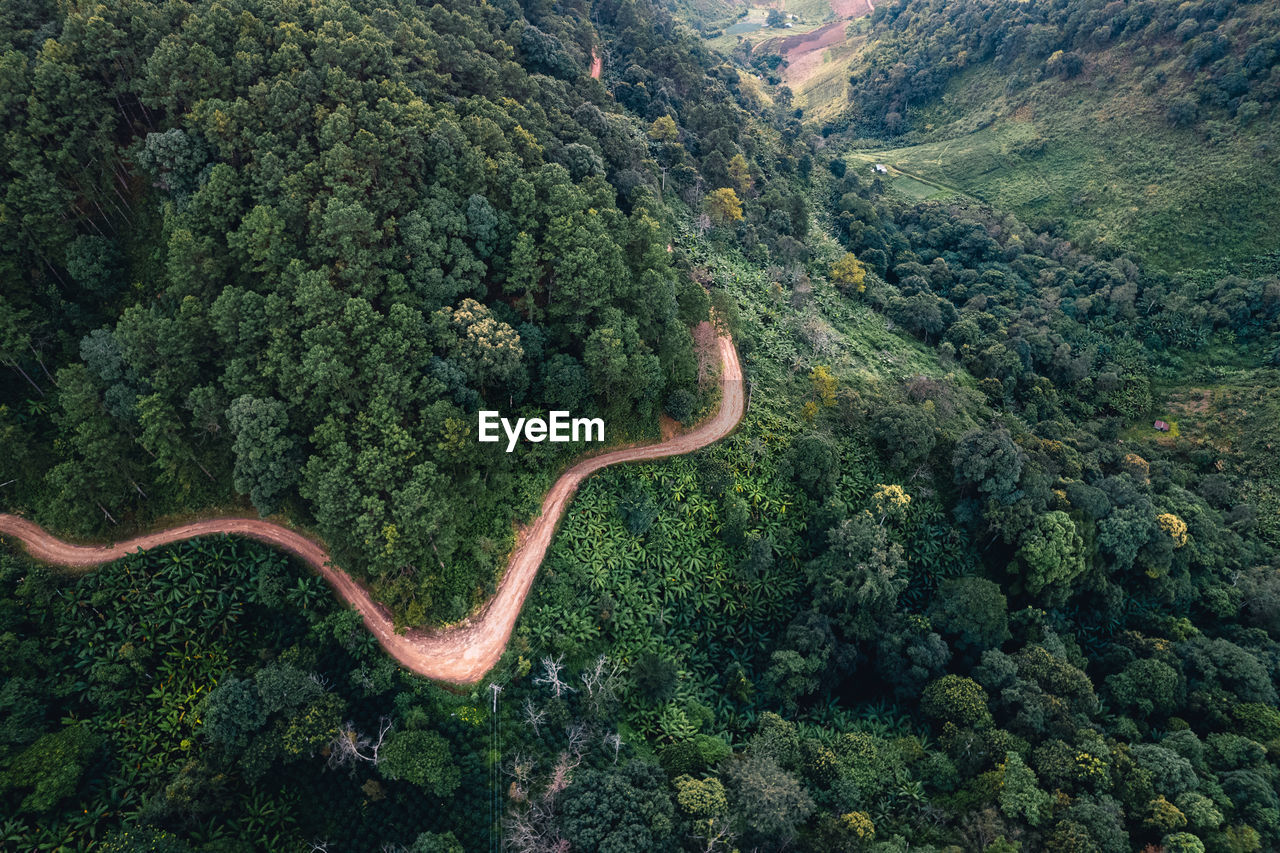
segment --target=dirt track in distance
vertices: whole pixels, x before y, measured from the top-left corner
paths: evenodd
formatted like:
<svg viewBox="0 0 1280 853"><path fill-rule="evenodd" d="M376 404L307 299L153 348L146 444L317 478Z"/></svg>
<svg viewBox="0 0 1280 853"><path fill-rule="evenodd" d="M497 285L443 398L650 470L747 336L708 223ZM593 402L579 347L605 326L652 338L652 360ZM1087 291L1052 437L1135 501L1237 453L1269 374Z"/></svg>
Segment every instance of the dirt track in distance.
<svg viewBox="0 0 1280 853"><path fill-rule="evenodd" d="M721 363L721 402L715 415L692 430L652 445L623 448L579 461L558 478L546 496L537 519L518 533L516 545L494 595L476 614L449 628L426 631L413 629L397 634L386 608L372 599L367 590L333 562L323 544L278 524L254 518L215 518L182 525L106 546L80 546L60 540L32 522L14 515L0 514L0 536L17 538L31 556L43 562L70 567L90 567L113 561L131 553L204 536L223 534L239 535L273 545L300 558L320 574L343 600L356 610L382 647L405 668L427 677L457 684L478 683L501 657L560 520L579 485L592 474L611 465L687 454L714 443L734 431L745 410L744 385L738 355L730 337L723 335L717 340Z"/></svg>

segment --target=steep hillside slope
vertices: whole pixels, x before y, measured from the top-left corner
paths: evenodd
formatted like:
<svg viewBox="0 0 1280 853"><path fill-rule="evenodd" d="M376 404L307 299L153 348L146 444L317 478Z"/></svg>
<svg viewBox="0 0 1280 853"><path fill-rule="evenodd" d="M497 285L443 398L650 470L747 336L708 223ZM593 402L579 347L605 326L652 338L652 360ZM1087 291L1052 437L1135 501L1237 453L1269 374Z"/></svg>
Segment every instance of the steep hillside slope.
<svg viewBox="0 0 1280 853"><path fill-rule="evenodd" d="M1126 248L1167 269L1243 260L1275 249L1280 203L1277 199L1276 101L1280 90L1280 13L1269 3L1217 2L1104 4L1098 0L1067 4L986 0L897 2L878 7L862 45L849 62L850 75L841 117L826 128L843 132L858 148L901 170L951 185L1092 248ZM802 89L797 100L810 111L829 116L836 111Z"/></svg>

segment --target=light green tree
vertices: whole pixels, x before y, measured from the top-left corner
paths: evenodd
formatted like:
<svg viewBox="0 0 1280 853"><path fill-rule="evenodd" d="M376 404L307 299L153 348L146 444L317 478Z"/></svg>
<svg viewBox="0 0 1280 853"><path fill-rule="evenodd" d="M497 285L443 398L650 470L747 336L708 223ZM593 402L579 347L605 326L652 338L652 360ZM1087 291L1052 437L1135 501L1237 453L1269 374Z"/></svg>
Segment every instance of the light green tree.
<svg viewBox="0 0 1280 853"><path fill-rule="evenodd" d="M1018 558L1025 567L1024 581L1029 592L1036 594L1052 584L1067 585L1084 571L1083 541L1072 519L1064 512L1055 510L1038 516L1030 530L1026 531L1017 554Z"/></svg>

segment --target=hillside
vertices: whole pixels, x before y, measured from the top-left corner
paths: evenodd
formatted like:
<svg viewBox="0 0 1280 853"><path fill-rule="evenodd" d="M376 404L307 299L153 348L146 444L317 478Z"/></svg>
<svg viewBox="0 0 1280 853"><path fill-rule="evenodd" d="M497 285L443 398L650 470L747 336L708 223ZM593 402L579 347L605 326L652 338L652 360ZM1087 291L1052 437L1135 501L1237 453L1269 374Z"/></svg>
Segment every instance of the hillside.
<svg viewBox="0 0 1280 853"><path fill-rule="evenodd" d="M1279 13L1268 3L1084 3L1059 4L966 0L957 3L895 2L878 7L865 32L852 34L844 59L798 89L796 102L870 158L958 189L1091 248L1130 251L1167 270L1244 261L1275 250L1280 207L1275 188L1280 162L1275 141ZM842 68L851 84L841 93L830 83Z"/></svg>
<svg viewBox="0 0 1280 853"><path fill-rule="evenodd" d="M117 6L0 1L0 54L7 110L0 123L0 645L0 848L88 853L632 853L1263 853L1280 847L1280 269L1274 238L1275 4L1211 0L911 0L742 3L713 0L441 0L127 0ZM552 407L606 420L608 445L479 442L480 411L532 418Z"/></svg>
<svg viewBox="0 0 1280 853"><path fill-rule="evenodd" d="M555 472L584 447L541 443L523 460L475 440L477 410L498 408L531 416L554 408L606 419L611 444L656 436L663 412L687 420L709 402L699 387L691 328L707 318L707 293L669 264L670 223L716 191L721 214L749 222L762 249L794 238L805 207L789 183L796 159L770 134L739 140L752 104L730 68L711 86L703 81L718 61L691 38L632 14L627 38L609 56L612 91L587 73L600 38L583 14L499 6L346 3L321 9L259 2L154 4L142 0L110 10L33 7L0 30L10 101L4 119L0 318L0 425L8 449L0 464L5 509L28 514L65 535L118 537L174 515L252 509L316 529L401 620L416 624L459 620L487 598L513 541L513 524L533 513ZM780 203L795 214L765 221Z"/></svg>

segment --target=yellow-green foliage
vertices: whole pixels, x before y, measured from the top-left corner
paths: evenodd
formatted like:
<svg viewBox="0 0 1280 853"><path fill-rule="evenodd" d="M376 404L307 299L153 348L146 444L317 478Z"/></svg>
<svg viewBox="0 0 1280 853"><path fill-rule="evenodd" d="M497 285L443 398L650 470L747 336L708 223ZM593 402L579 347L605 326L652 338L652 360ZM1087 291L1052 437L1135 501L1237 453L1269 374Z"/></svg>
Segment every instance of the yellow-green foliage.
<svg viewBox="0 0 1280 853"><path fill-rule="evenodd" d="M832 374L829 367L825 365L819 365L810 372L810 379L813 384L814 391L824 407L834 406L836 400L837 380Z"/></svg>
<svg viewBox="0 0 1280 853"><path fill-rule="evenodd" d="M859 840L872 840L875 836L875 825L871 818L866 812L854 811L842 815L840 819L843 828Z"/></svg>
<svg viewBox="0 0 1280 853"><path fill-rule="evenodd" d="M891 518L897 520L903 517L910 506L912 498L901 486L896 484L888 485L880 484L872 497L877 512L884 518Z"/></svg>
<svg viewBox="0 0 1280 853"><path fill-rule="evenodd" d="M721 225L727 225L743 220L743 208L735 189L726 187L715 190L708 194L704 203L705 210L714 224Z"/></svg>
<svg viewBox="0 0 1280 853"><path fill-rule="evenodd" d="M668 142L674 141L678 136L678 129L674 120L669 116L663 115L653 121L648 131L649 137L657 141Z"/></svg>
<svg viewBox="0 0 1280 853"><path fill-rule="evenodd" d="M718 778L695 779L687 775L682 775L674 780L677 803L682 811L694 818L711 818L725 814L728 810L728 802L724 787Z"/></svg>
<svg viewBox="0 0 1280 853"><path fill-rule="evenodd" d="M1160 794L1148 804L1148 812L1145 822L1154 829L1162 831L1181 829L1187 825L1187 818L1175 805L1167 800L1164 796Z"/></svg>
<svg viewBox="0 0 1280 853"><path fill-rule="evenodd" d="M865 265L851 253L847 253L830 268L830 279L843 289L861 293L866 290L865 281L867 271Z"/></svg>
<svg viewBox="0 0 1280 853"><path fill-rule="evenodd" d="M1163 513L1156 516L1157 525L1172 538L1175 548L1183 548L1189 540L1187 523L1173 513Z"/></svg>

